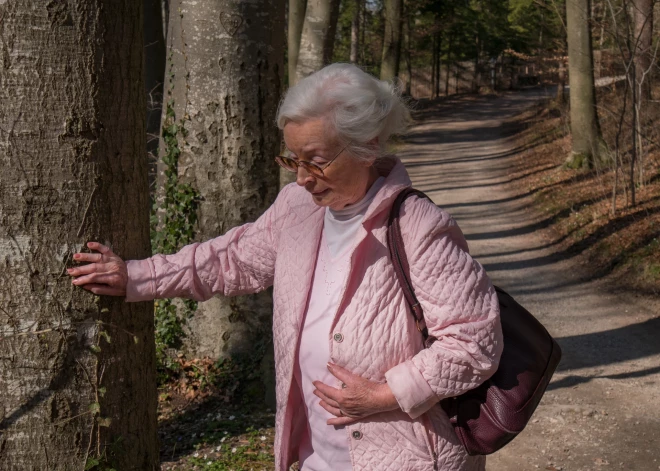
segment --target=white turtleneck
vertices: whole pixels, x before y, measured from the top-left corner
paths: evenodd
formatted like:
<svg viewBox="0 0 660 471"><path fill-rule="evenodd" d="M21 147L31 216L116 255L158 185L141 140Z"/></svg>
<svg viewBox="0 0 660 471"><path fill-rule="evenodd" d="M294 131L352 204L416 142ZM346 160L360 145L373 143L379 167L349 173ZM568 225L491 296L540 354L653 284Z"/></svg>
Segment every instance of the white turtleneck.
<svg viewBox="0 0 660 471"><path fill-rule="evenodd" d="M326 208L322 238L318 251L316 267L301 334L298 355L298 366L295 370L295 377L300 387L306 407L308 422L308 434L300 446L300 462L302 471L348 471L352 470L347 433L343 427L330 426L325 422L333 416L319 405L319 398L313 394L315 388L312 382L318 380L334 387L340 387L340 383L327 369L327 363L331 361L330 354L330 346L334 335L331 330L350 268L350 259L355 243L357 234L369 206L386 180L381 176L373 184L361 201L340 210Z"/></svg>

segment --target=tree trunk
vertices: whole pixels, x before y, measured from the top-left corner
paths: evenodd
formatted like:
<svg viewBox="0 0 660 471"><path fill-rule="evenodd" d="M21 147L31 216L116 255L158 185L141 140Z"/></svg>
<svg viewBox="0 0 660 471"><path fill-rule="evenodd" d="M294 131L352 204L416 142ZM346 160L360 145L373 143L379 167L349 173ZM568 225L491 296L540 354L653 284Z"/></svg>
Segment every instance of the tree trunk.
<svg viewBox="0 0 660 471"><path fill-rule="evenodd" d="M413 34L411 24L411 16L409 10L406 15L406 35L407 39L406 48L406 59L408 78L405 91L407 96L412 96L412 82L413 78L412 65L412 36Z"/></svg>
<svg viewBox="0 0 660 471"><path fill-rule="evenodd" d="M567 14L567 31L569 62L570 106L570 114L572 141L572 151L567 161L568 167L575 168L585 166L592 166L598 161L599 145L599 129L596 112L593 67L593 58L589 23L590 5L589 0L567 0L566 4Z"/></svg>
<svg viewBox="0 0 660 471"><path fill-rule="evenodd" d="M432 35L431 59L431 72L430 95L431 98L436 98L435 92L436 84L440 79L437 75L437 66L436 68L437 53L436 48L437 36L434 32Z"/></svg>
<svg viewBox="0 0 660 471"><path fill-rule="evenodd" d="M350 57L350 62L354 64L358 63L358 54L360 43L360 15L362 7L362 0L354 0L354 9L352 21L351 26L351 34Z"/></svg>
<svg viewBox="0 0 660 471"><path fill-rule="evenodd" d="M177 120L182 119L184 130L180 139L181 154L178 161L178 177L181 183L190 184L201 197L196 240L206 240L223 234L235 226L256 220L273 202L277 194L279 175L274 158L280 151L280 133L274 123L282 89L284 71L283 50L285 43L283 24L285 8L284 0L260 0L247 3L224 0L177 0L172 2L172 10L180 13L171 16L170 26L173 84L171 96ZM217 297L198 305L197 312L188 322L190 333L185 346L194 355L226 358L246 354L254 356L266 339L271 339L272 301L269 292L256 295L233 298Z"/></svg>
<svg viewBox="0 0 660 471"><path fill-rule="evenodd" d="M566 101L565 96L566 74L566 69L564 61L560 59L558 67L558 82L556 99L558 103L563 105Z"/></svg>
<svg viewBox="0 0 660 471"><path fill-rule="evenodd" d="M0 316L2 320L0 350L0 470L81 470L97 461L120 470L154 470L158 468L153 303L125 303L122 298L98 297L72 285L65 269L73 265L72 254L82 249L86 241L97 240L110 245L123 258L143 258L150 255L147 165L145 147L146 106L143 73L143 3L130 0L118 0L111 5L101 0L70 0L66 2L36 2L29 0L16 0L0 3L0 32L5 49L0 68L0 254Z"/></svg>
<svg viewBox="0 0 660 471"><path fill-rule="evenodd" d="M472 93L478 93L480 88L480 80L481 82L480 73L480 53L481 43L479 33L477 33L475 39L476 53L474 61L474 69L472 89Z"/></svg>
<svg viewBox="0 0 660 471"><path fill-rule="evenodd" d="M331 62L333 53L335 34L339 11L339 0L308 0L305 15L300 41L300 47L295 76L297 81L315 72ZM281 188L295 181L297 174L280 169L279 183Z"/></svg>
<svg viewBox="0 0 660 471"><path fill-rule="evenodd" d="M297 81L312 74L331 62L333 53L335 34L339 10L339 0L308 0L302 33L296 73Z"/></svg>
<svg viewBox="0 0 660 471"><path fill-rule="evenodd" d="M384 19L385 27L380 74L381 80L392 80L399 76L402 30L403 0L384 0Z"/></svg>
<svg viewBox="0 0 660 471"><path fill-rule="evenodd" d="M288 23L288 81L290 87L296 84L296 70L301 41L301 37L305 16L307 0L289 0Z"/></svg>
<svg viewBox="0 0 660 471"><path fill-rule="evenodd" d="M439 97L440 95L441 70L442 70L441 58L442 52L442 32L439 28L435 34L436 38L436 48L435 53L436 57L435 61L436 73L435 72L437 79L435 85L435 89L434 93L435 97Z"/></svg>
<svg viewBox="0 0 660 471"><path fill-rule="evenodd" d="M635 25L634 42L636 46L635 51L635 73L639 90L639 96L640 100L651 100L651 75L654 57L653 50L653 0L633 0L634 21Z"/></svg>
<svg viewBox="0 0 660 471"><path fill-rule="evenodd" d="M448 51L446 65L447 72L446 70L445 85L445 96L449 96L449 87L451 68L452 63L451 58L452 49L453 45L453 35L454 34L450 33L448 44Z"/></svg>
<svg viewBox="0 0 660 471"><path fill-rule="evenodd" d="M158 156L163 99L163 83L165 74L166 58L165 38L163 28L163 7L162 0L144 0L144 21L145 67L144 71L145 81L145 89L147 100L147 116L146 120L147 140L147 155L149 162L149 176L151 189L155 186Z"/></svg>

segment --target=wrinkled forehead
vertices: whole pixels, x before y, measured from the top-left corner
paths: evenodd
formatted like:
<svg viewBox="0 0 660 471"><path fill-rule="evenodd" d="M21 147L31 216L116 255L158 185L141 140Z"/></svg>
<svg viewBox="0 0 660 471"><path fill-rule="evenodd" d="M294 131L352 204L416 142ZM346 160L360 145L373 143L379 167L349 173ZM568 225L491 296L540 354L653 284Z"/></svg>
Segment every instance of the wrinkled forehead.
<svg viewBox="0 0 660 471"><path fill-rule="evenodd" d="M283 135L283 140L280 147L282 151L287 150L296 153L300 153L316 151L326 151L334 149L337 145L337 139L333 127L329 125L325 119L317 118L301 122L290 122L285 125Z"/></svg>

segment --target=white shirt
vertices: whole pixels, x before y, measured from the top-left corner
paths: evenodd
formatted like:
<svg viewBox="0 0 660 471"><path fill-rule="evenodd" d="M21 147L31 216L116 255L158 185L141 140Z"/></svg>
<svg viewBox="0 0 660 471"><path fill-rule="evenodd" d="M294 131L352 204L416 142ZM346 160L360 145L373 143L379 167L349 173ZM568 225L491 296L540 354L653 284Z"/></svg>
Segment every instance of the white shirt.
<svg viewBox="0 0 660 471"><path fill-rule="evenodd" d="M312 382L319 380L330 386L339 388L342 383L328 371L326 364L331 361L330 346L333 339L332 325L341 300L350 268L350 262L357 234L369 205L384 183L382 176L375 182L361 201L337 211L326 208L323 232L317 256L317 261L301 334L298 355L298 366L295 370L295 377L301 389L308 420L308 433L306 439L300 444L300 461L301 471L350 471L352 468L349 451L349 437L343 426L335 426L327 425L327 420L334 417L319 405L320 400L313 392L315 388Z"/></svg>

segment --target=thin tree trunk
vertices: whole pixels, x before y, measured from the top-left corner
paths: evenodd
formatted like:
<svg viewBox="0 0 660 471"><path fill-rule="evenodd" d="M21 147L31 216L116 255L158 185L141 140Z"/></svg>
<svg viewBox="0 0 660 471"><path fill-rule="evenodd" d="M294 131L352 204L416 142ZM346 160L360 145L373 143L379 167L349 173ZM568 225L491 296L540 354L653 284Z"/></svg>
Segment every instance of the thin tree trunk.
<svg viewBox="0 0 660 471"><path fill-rule="evenodd" d="M145 89L147 100L147 154L149 161L149 170L150 188L154 189L156 179L159 143L164 90L164 82L166 63L166 49L165 37L163 29L163 9L162 0L144 0L144 38L145 50L144 54L145 60Z"/></svg>
<svg viewBox="0 0 660 471"><path fill-rule="evenodd" d="M560 104L564 104L566 100L565 96L566 74L566 65L562 59L560 59L558 71L558 77L559 81L557 89L557 95L556 99Z"/></svg>
<svg viewBox="0 0 660 471"><path fill-rule="evenodd" d="M439 28L436 33L436 48L435 52L436 60L435 58L436 76L437 78L435 86L435 96L438 97L440 96L441 69L442 39L442 32Z"/></svg>
<svg viewBox="0 0 660 471"><path fill-rule="evenodd" d="M589 24L590 4L589 0L566 0L569 62L570 103L570 114L572 141L572 151L567 160L567 165L573 168L595 165L599 157L599 129L596 112L593 66L593 57Z"/></svg>
<svg viewBox="0 0 660 471"><path fill-rule="evenodd" d="M366 62L365 54L366 44L365 40L367 20L366 0L361 0L361 4L362 10L361 14L360 43L362 47L360 51L360 63L363 64Z"/></svg>
<svg viewBox="0 0 660 471"><path fill-rule="evenodd" d="M305 77L312 74L331 62L333 53L335 34L339 10L339 0L308 0L305 15L300 41L300 48L296 70L296 82ZM280 168L279 175L280 189L296 180L296 174Z"/></svg>
<svg viewBox="0 0 660 471"><path fill-rule="evenodd" d="M297 80L309 76L331 62L333 53L336 28L339 10L339 0L308 0L300 44L300 49L296 73Z"/></svg>
<svg viewBox="0 0 660 471"><path fill-rule="evenodd" d="M73 286L65 270L87 241L96 240L109 244L123 258L144 258L150 254L148 181L145 142L146 107L143 72L143 3L130 0L117 0L110 9L105 1L93 0L71 0L67 2L35 2L31 0L15 0L0 4L3 44L13 44L0 69L0 146L3 163L0 175L0 258L4 261L0 277L0 316L2 320L0 350L0 470L81 470L96 458L110 468L125 470L154 470L158 468L153 303L127 303L121 298L99 297Z"/></svg>
<svg viewBox="0 0 660 471"><path fill-rule="evenodd" d="M451 58L453 42L453 36L451 32L450 34L448 44L448 49L446 65L447 70L445 80L445 95L448 96L449 94L449 85L451 69L452 62L452 58Z"/></svg>
<svg viewBox="0 0 660 471"><path fill-rule="evenodd" d="M296 84L296 70L300 47L301 37L305 16L307 0L289 0L288 23L288 81L290 87Z"/></svg>
<svg viewBox="0 0 660 471"><path fill-rule="evenodd" d="M407 67L408 81L406 84L406 95L412 96L412 82L413 78L412 65L412 38L411 17L410 12L407 12L406 17L406 35L407 39L406 48L406 59Z"/></svg>
<svg viewBox="0 0 660 471"><path fill-rule="evenodd" d="M476 53L474 63L474 67L473 82L472 89L473 93L478 93L479 89L480 77L480 69L479 71L480 63L480 38L477 32L476 39Z"/></svg>
<svg viewBox="0 0 660 471"><path fill-rule="evenodd" d="M654 0L632 0L634 26L635 64L637 81L640 91L639 100L651 100L651 69L653 66L653 12Z"/></svg>
<svg viewBox="0 0 660 471"><path fill-rule="evenodd" d="M384 0L384 18L385 28L380 75L381 80L391 80L398 77L400 65L400 58L402 33L403 0Z"/></svg>
<svg viewBox="0 0 660 471"><path fill-rule="evenodd" d="M181 153L177 168L180 182L190 184L201 196L196 239L202 241L221 235L234 227L256 219L274 201L278 188L279 174L273 158L280 152L280 134L274 123L281 92L284 73L283 50L285 39L283 28L285 1L261 0L247 3L224 0L178 0L172 2L179 13L171 21L172 72L175 78L172 96L176 117L183 120L185 139L180 139ZM226 357L247 353L257 356L260 344L270 337L272 317L272 301L268 292L256 295L233 298L218 297L199 304L195 316L188 321L190 334L186 342L187 348L197 356Z"/></svg>
<svg viewBox="0 0 660 471"><path fill-rule="evenodd" d="M632 138L631 154L629 174L629 184L631 192L631 206L636 206L636 188L635 167L637 159L638 145L637 147L638 115L637 111L639 98L638 95L638 88L635 82L635 68L631 68L633 76L632 85L632 124L631 128Z"/></svg>
<svg viewBox="0 0 660 471"><path fill-rule="evenodd" d="M437 96L435 95L436 83L440 80L437 74L437 69L436 65L437 55L436 51L437 47L436 45L437 37L434 32L432 37L431 62L431 81L430 92L431 98L435 98Z"/></svg>
<svg viewBox="0 0 660 471"><path fill-rule="evenodd" d="M351 26L351 37L350 58L350 62L356 64L358 61L358 54L360 43L360 15L362 7L361 3L364 0L354 0L354 9L352 21Z"/></svg>

